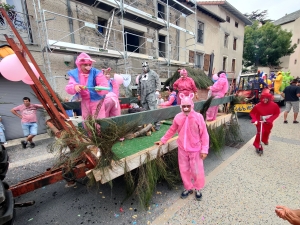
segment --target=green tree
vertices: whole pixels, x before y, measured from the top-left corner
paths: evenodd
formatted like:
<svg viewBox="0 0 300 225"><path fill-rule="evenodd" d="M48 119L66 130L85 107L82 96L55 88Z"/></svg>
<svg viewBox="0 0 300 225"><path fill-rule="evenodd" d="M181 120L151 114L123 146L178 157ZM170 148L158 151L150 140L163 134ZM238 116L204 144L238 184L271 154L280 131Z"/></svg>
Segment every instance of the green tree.
<svg viewBox="0 0 300 225"><path fill-rule="evenodd" d="M268 11L266 10L258 10L254 11L250 12L252 13L247 13L243 15L253 22L256 21L258 21L262 23L262 24L266 24L265 23L270 21L270 19L266 19L268 14Z"/></svg>
<svg viewBox="0 0 300 225"><path fill-rule="evenodd" d="M285 30L282 30L280 26L269 22L261 26L260 26L258 21L255 21L252 25L245 28L244 41L243 64L247 67L252 65L261 66L278 66L280 63L279 59L284 56L292 54L297 46L296 44L292 44L291 38L293 33Z"/></svg>

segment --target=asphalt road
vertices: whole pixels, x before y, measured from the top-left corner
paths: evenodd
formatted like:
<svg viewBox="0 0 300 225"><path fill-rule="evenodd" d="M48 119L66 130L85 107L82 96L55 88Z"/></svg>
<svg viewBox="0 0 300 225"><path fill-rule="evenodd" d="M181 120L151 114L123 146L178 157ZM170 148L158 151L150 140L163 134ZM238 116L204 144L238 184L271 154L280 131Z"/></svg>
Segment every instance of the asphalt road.
<svg viewBox="0 0 300 225"><path fill-rule="evenodd" d="M86 180L83 180L74 187L66 189L64 181L38 189L15 199L16 202L24 202L34 200L36 203L32 206L24 208L18 208L16 214L15 225L35 224L39 225L44 224L115 224L148 224L179 198L182 188L181 183L173 190L169 190L165 183L158 184L150 205L149 209L144 209L140 206L138 198L134 196L128 199L123 203L125 195L123 176L113 180L112 188L107 184L91 188L87 188L84 184ZM23 149L19 146L7 148L11 161L10 167L5 180L8 184L15 184L21 180L40 174L52 166L55 160L53 155L47 152L46 146L53 141L51 139L37 143L37 147L33 149ZM205 161L205 172L208 174L221 163L237 151L237 147L225 147L221 157L210 154ZM245 143L255 135L255 127L250 122L249 114L239 114L238 116L243 138Z"/></svg>

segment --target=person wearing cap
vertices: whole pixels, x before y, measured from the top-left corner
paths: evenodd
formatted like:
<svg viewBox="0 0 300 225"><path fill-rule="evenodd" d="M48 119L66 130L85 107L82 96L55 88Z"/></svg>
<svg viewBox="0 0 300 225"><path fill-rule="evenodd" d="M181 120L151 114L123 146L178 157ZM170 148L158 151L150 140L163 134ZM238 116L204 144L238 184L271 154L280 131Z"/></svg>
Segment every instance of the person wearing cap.
<svg viewBox="0 0 300 225"><path fill-rule="evenodd" d="M208 87L207 89L211 91L211 96L215 97L213 98L215 99L224 97L228 90L229 86L226 74L224 71L221 71L217 73L218 79L213 85L213 86ZM208 109L206 113L206 119L207 121L211 121L216 120L218 111L218 104L217 106L213 106Z"/></svg>
<svg viewBox="0 0 300 225"><path fill-rule="evenodd" d="M171 126L164 136L157 142L154 143L160 146L164 144L176 133L178 133L177 146L178 144L178 163L181 177L183 182L184 188L183 192L181 194L181 198L186 199L188 195L193 193L193 189L195 189L195 196L196 200L200 201L202 197L201 189L204 187L205 181L205 177L203 161L207 156L209 147L209 137L206 125L202 115L194 110L194 105L193 101L194 93L191 93L187 96L180 92L181 106L181 112L176 115Z"/></svg>
<svg viewBox="0 0 300 225"><path fill-rule="evenodd" d="M75 62L77 68L72 70L68 71L69 78L69 82L65 89L68 94L73 95L79 93L81 97L81 103L82 117L84 121L89 115L96 119L103 118L105 117L105 107L103 103L104 96L109 92L106 90L97 90L96 86L108 87L108 82L104 75L102 71L92 67L93 62L95 62L89 55L85 53L81 53L77 58Z"/></svg>
<svg viewBox="0 0 300 225"><path fill-rule="evenodd" d="M106 68L108 69L103 69L104 73L105 76L108 81L110 89L111 89L108 94L107 93L104 100L105 110L105 117L112 117L121 115L121 110L119 100L119 91L120 85L115 79L111 78L110 71L111 73L111 68Z"/></svg>
<svg viewBox="0 0 300 225"><path fill-rule="evenodd" d="M293 108L294 115L293 122L295 124L300 123L297 121L297 117L299 112L299 103L300 91L300 87L297 86L297 79L293 79L295 80L292 80L291 85L286 87L281 94L281 95L284 99L286 103L286 106L284 114L284 124L286 124L288 123L287 118L288 113L290 112L291 108Z"/></svg>
<svg viewBox="0 0 300 225"><path fill-rule="evenodd" d="M179 69L178 71L180 74L180 78L175 81L173 85L173 89L178 91L177 98L177 104L181 105L180 104L181 100L178 96L182 93L186 96L189 96L190 93L194 93L195 96L198 101L198 96L197 92L198 90L193 79L190 77L188 77L188 73L186 69L184 67L183 69Z"/></svg>
<svg viewBox="0 0 300 225"><path fill-rule="evenodd" d="M257 132L253 145L258 153L260 144L261 121L265 121L263 122L262 131L262 139L261 141L266 145L270 144L269 143L269 135L270 135L274 120L278 117L280 113L280 109L278 105L277 104L273 102L274 97L271 93L263 92L260 97L260 102L256 105L253 108L250 112L250 117L252 118L251 122L255 124L257 129Z"/></svg>

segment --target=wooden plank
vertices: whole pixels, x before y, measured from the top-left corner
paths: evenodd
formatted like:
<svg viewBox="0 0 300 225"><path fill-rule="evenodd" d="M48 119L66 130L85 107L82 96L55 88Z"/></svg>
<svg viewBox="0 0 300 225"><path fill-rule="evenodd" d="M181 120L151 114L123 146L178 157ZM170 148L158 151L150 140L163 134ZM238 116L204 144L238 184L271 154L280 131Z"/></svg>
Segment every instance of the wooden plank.
<svg viewBox="0 0 300 225"><path fill-rule="evenodd" d="M93 174L97 182L101 182L103 184L112 180L124 174L125 172L125 163L127 167L127 172L137 168L146 162L147 156L150 156L150 161L156 158L158 154L162 155L167 153L177 148L177 138L179 137L175 137L171 139L165 144L161 146L161 148L155 145L151 147L139 152L135 154L122 159L117 162L113 162L111 167L109 167L102 169L92 170ZM231 120L231 114L219 114L216 121L207 122L207 125L216 127L227 122Z"/></svg>

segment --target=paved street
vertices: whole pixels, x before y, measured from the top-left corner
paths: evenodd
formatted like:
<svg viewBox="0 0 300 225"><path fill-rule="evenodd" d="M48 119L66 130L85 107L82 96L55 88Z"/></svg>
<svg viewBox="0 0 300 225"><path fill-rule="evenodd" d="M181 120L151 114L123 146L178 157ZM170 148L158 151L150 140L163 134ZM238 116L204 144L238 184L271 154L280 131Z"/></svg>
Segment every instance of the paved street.
<svg viewBox="0 0 300 225"><path fill-rule="evenodd" d="M36 204L30 207L17 209L16 224L102 224L150 224L171 206L178 201L182 188L180 184L175 190L169 190L164 183L159 184L152 200L150 208L146 210L142 209L137 198L133 197L122 203L125 196L125 191L123 185L123 177L113 180L113 189L108 185L102 185L89 189L84 185L85 181L83 179L76 187L70 188L64 188L66 182L62 181L16 198L16 202L35 200ZM14 184L20 181L43 172L55 162L55 155L47 152L47 145L53 141L49 138L48 140L38 141L36 148L23 150L20 146L9 147L9 153L11 161L10 168L6 180L10 184ZM223 152L222 157L218 157L212 153L205 161L205 170L208 177L217 167L233 155L237 153L238 148L226 147ZM249 114L240 114L239 119L245 143L251 139L255 133L255 127L250 124ZM184 222L176 224L194 224L190 221L187 223ZM204 195L209 195L206 191ZM207 187L211 187L210 183ZM244 190L240 189L241 193Z"/></svg>

